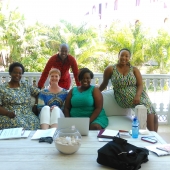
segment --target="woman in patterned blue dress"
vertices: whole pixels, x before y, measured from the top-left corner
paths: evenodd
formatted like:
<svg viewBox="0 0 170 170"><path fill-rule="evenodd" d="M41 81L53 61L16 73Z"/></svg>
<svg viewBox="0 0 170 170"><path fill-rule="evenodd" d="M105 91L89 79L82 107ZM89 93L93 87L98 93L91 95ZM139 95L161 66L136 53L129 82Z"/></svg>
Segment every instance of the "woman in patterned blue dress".
<svg viewBox="0 0 170 170"><path fill-rule="evenodd" d="M153 107L148 95L147 94L143 89L142 77L140 72L136 67L132 66L129 62L131 55L130 51L127 49L121 49L118 55L118 64L109 66L105 69L103 77L103 81L99 88L101 91L105 89L108 84L110 78L112 83L114 91L115 98L118 104L123 108L133 108L137 105L144 105L147 109L147 128L151 131L156 131L157 133L158 127L158 120L154 107Z"/></svg>
<svg viewBox="0 0 170 170"><path fill-rule="evenodd" d="M93 79L93 74L89 69L85 68L84 68L80 70L80 72L78 78L81 84L81 86L75 87L72 88L68 94L67 98L66 99L64 110L64 113L66 117L88 117L90 118L89 127L90 130L99 130L103 128L106 128L108 124L108 119L103 108L103 99L102 95L100 91L97 87L90 85L91 81L92 77Z"/></svg>
<svg viewBox="0 0 170 170"><path fill-rule="evenodd" d="M60 80L61 74L60 70L55 68L52 68L49 73L49 80L50 84L48 88L41 91L38 97L38 103L37 107L40 113L39 118L40 116L40 125L42 129L45 129L57 127L58 119L60 117L64 117L64 115L62 111L63 105L67 96L68 93L66 89L61 88L58 84L59 80Z"/></svg>
<svg viewBox="0 0 170 170"><path fill-rule="evenodd" d="M34 86L30 85L26 82L21 81L22 74L24 73L24 69L23 65L17 62L13 63L9 66L9 73L11 77L11 80L0 85L0 129L22 127L28 130L35 130L40 128L39 124L39 120L37 116L32 112L31 99L31 95L35 97L39 94L40 90Z"/></svg>

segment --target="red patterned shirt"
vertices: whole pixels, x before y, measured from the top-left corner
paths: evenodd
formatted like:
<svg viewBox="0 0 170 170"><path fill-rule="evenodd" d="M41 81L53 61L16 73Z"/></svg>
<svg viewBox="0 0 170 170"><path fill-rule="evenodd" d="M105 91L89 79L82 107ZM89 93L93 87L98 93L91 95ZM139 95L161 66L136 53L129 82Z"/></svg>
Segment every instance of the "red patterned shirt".
<svg viewBox="0 0 170 170"><path fill-rule="evenodd" d="M78 80L78 68L77 63L74 57L70 55L67 55L67 57L63 62L59 56L59 54L55 54L49 59L46 65L38 83L38 87L41 88L43 87L46 80L48 76L49 72L52 69L50 68L55 68L59 69L61 73L61 77L59 81L59 86L63 87L61 88L69 89L70 87L71 81L69 72L70 66L73 72L77 87L78 85L79 87L80 83Z"/></svg>

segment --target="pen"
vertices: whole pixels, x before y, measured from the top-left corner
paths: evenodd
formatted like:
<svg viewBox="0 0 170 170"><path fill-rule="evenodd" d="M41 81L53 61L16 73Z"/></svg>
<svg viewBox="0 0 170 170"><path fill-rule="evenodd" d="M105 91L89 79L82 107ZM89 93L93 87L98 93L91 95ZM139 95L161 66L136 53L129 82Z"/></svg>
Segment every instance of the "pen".
<svg viewBox="0 0 170 170"><path fill-rule="evenodd" d="M170 151L169 151L165 148L156 147L156 149L157 149L170 153Z"/></svg>
<svg viewBox="0 0 170 170"><path fill-rule="evenodd" d="M25 129L23 127L21 135L22 137L24 135Z"/></svg>
<svg viewBox="0 0 170 170"><path fill-rule="evenodd" d="M16 110L15 112L14 110L15 117L16 119L17 115Z"/></svg>
<svg viewBox="0 0 170 170"><path fill-rule="evenodd" d="M3 131L3 128L1 131L0 129L0 136Z"/></svg>

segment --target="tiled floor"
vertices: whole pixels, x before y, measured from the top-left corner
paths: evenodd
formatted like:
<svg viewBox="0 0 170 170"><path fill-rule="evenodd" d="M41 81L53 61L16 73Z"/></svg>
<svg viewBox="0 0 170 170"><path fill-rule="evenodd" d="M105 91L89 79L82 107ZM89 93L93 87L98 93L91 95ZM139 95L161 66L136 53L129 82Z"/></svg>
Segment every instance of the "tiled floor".
<svg viewBox="0 0 170 170"><path fill-rule="evenodd" d="M166 142L170 144L170 125L159 125L158 129L158 133Z"/></svg>

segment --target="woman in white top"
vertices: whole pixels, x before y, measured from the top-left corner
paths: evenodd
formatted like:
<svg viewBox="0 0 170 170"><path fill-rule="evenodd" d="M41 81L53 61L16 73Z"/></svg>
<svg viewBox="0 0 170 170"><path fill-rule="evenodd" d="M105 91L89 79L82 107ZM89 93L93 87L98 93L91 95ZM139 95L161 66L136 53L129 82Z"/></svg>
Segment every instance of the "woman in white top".
<svg viewBox="0 0 170 170"><path fill-rule="evenodd" d="M40 113L39 116L41 129L45 129L57 127L58 119L60 117L64 117L64 115L62 111L63 105L67 96L68 93L66 89L61 88L58 84L59 81L61 76L60 70L56 69L57 68L52 68L49 73L49 80L50 84L48 88L47 89L43 89L39 94L38 99L38 103L37 107Z"/></svg>

